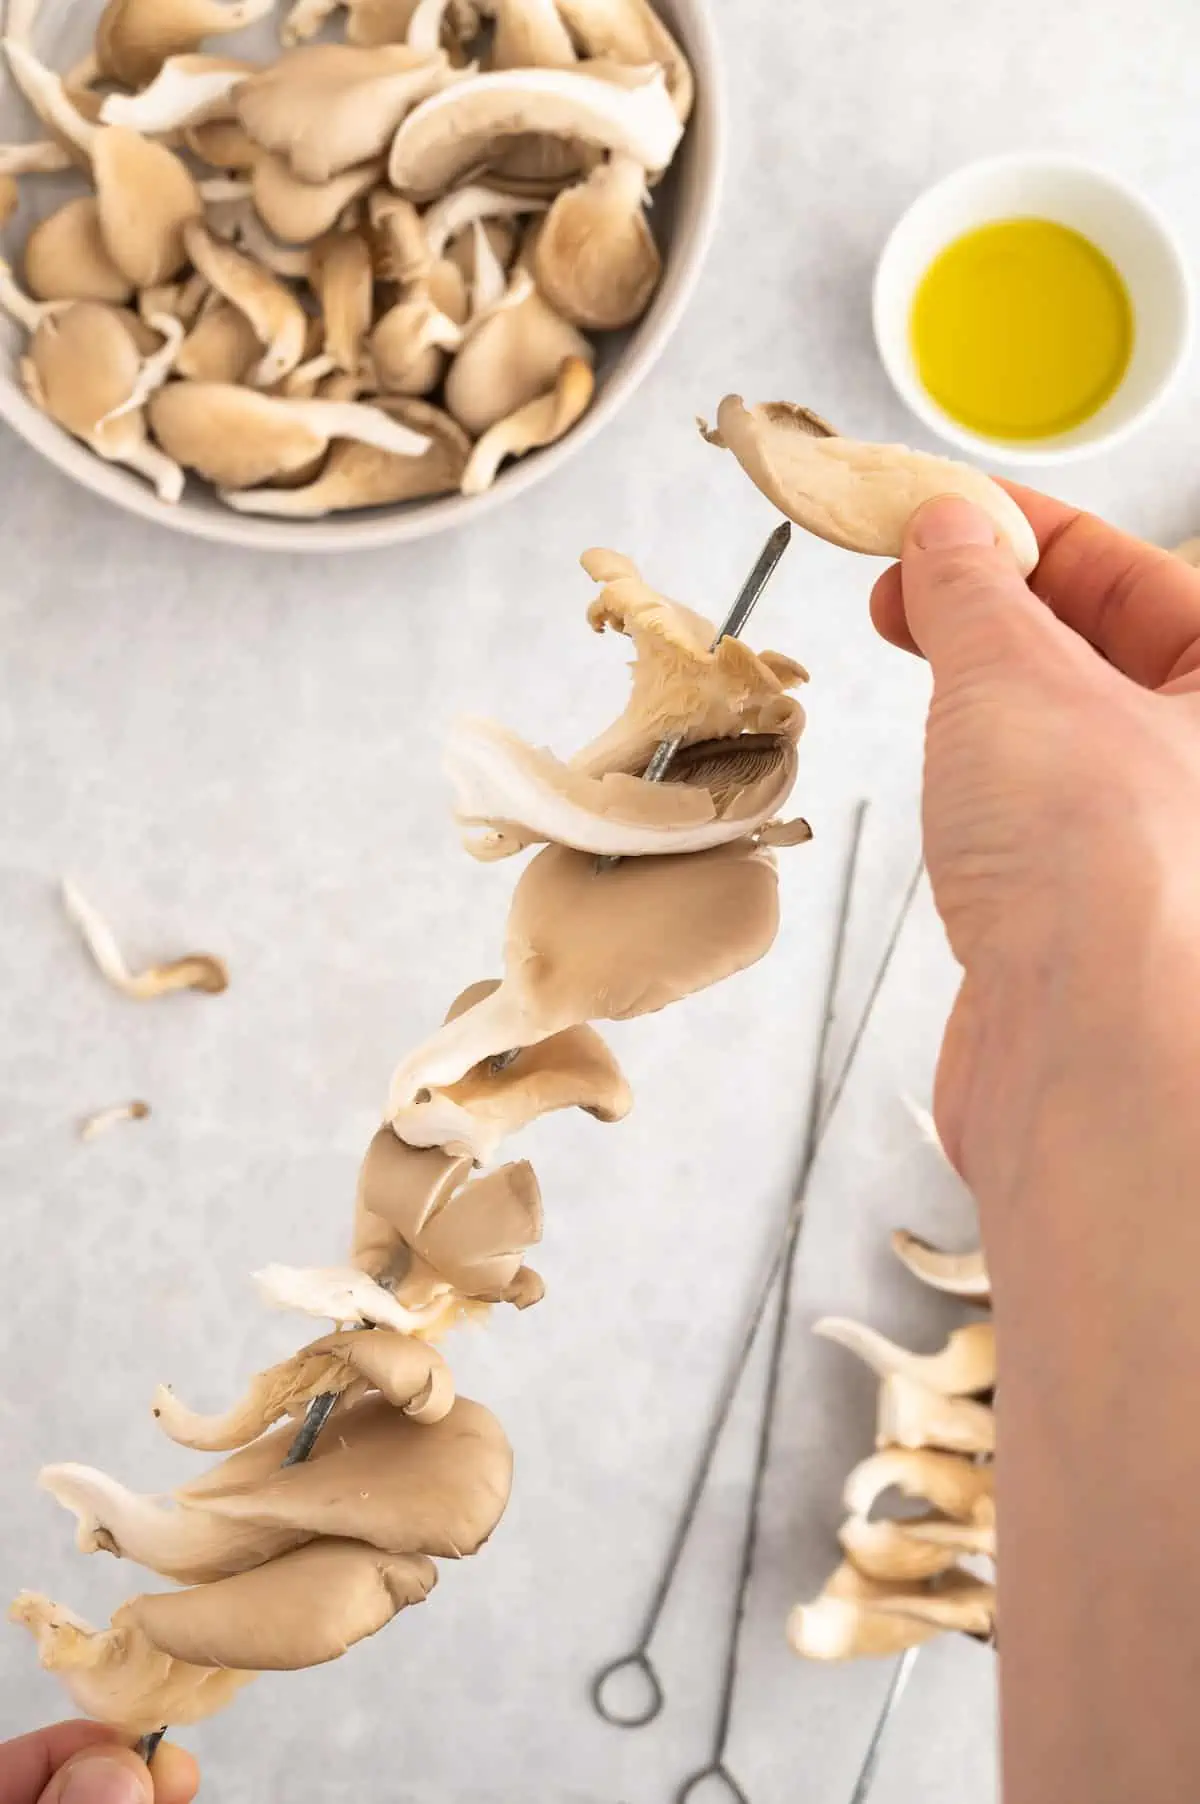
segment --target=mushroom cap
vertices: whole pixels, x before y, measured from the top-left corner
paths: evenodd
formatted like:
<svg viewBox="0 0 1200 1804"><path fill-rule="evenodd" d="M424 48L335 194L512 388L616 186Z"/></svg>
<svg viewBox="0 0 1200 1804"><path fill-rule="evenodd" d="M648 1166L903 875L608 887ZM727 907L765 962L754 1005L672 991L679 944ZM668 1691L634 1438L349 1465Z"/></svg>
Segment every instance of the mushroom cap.
<svg viewBox="0 0 1200 1804"><path fill-rule="evenodd" d="M108 0L96 29L95 50L101 73L136 90L153 81L168 58L194 51L204 37L239 30L270 12L274 0L241 0L238 4L220 5L217 0Z"/></svg>
<svg viewBox="0 0 1200 1804"><path fill-rule="evenodd" d="M280 240L289 244L310 244L332 229L347 206L376 184L382 173L382 166L376 162L349 168L321 183L305 182L295 175L285 157L267 152L258 157L252 173L252 198L261 222Z"/></svg>
<svg viewBox="0 0 1200 1804"><path fill-rule="evenodd" d="M518 1051L517 1056L497 1071L489 1058L478 1063L459 1082L432 1090L398 1110L390 1122L393 1135L413 1146L439 1147L450 1153L463 1153L484 1165L492 1158L500 1142L549 1111L576 1106L606 1124L623 1119L633 1104L632 1092L608 1046L593 1028L583 1023ZM446 1018L451 1021L499 988L497 979L472 985L460 995Z"/></svg>
<svg viewBox="0 0 1200 1804"><path fill-rule="evenodd" d="M943 1350L933 1355L915 1355L871 1328L845 1318L829 1317L814 1323L814 1332L846 1347L865 1361L882 1379L898 1372L946 1397L974 1397L993 1390L996 1383L996 1334L992 1322L975 1322L952 1332Z"/></svg>
<svg viewBox="0 0 1200 1804"><path fill-rule="evenodd" d="M202 381L178 381L158 390L149 401L148 416L153 434L168 455L223 488L248 488L301 468L324 450L327 440L276 397L232 384Z"/></svg>
<svg viewBox="0 0 1200 1804"><path fill-rule="evenodd" d="M262 347L251 323L241 310L223 298L202 313L186 337L175 360L175 371L179 376L202 382L239 385L244 382L250 370L261 359Z"/></svg>
<svg viewBox="0 0 1200 1804"><path fill-rule="evenodd" d="M871 1520L856 1516L848 1519L839 1531L839 1542L847 1557L859 1571L869 1577L887 1580L919 1582L947 1571L955 1566L960 1549L918 1536L914 1531L915 1525L907 1521Z"/></svg>
<svg viewBox="0 0 1200 1804"><path fill-rule="evenodd" d="M272 488L230 494L222 497L235 511L314 518L331 512L396 503L457 490L471 448L466 436L448 415L415 397L390 397L374 402L383 412L429 438L429 449L420 456L401 456L352 440L335 440L320 475L305 488L282 491Z"/></svg>
<svg viewBox="0 0 1200 1804"><path fill-rule="evenodd" d="M690 65L682 50L648 0L556 0L559 12L588 57L635 65L657 63L663 68L669 94L681 124L688 120L694 97L694 82Z"/></svg>
<svg viewBox="0 0 1200 1804"><path fill-rule="evenodd" d="M324 326L324 347L337 368L349 374L357 370L361 359L362 346L372 323L374 286L371 252L361 233L342 230L314 244L309 259L309 280L320 301Z"/></svg>
<svg viewBox="0 0 1200 1804"><path fill-rule="evenodd" d="M204 121L184 129L183 139L188 149L203 163L214 169L232 172L252 172L262 152L237 120L214 119Z"/></svg>
<svg viewBox="0 0 1200 1804"><path fill-rule="evenodd" d="M414 104L437 92L452 76L444 54L423 55L399 43L369 49L346 44L322 43L297 47L239 87L236 98L239 119L257 143L287 159L295 176L317 184L381 154Z"/></svg>
<svg viewBox="0 0 1200 1804"><path fill-rule="evenodd" d="M388 1112L394 1117L420 1090L456 1082L482 1059L513 1047L527 1047L587 1020L624 1019L655 1011L753 964L770 948L778 926L777 875L770 853L745 840L688 856L637 858L598 873L593 856L549 845L529 863L514 892L506 936L506 976L499 989L444 1026L399 1066L393 1077Z"/></svg>
<svg viewBox="0 0 1200 1804"><path fill-rule="evenodd" d="M604 586L588 608L588 622L597 633L610 628L632 638L635 654L630 698L619 719L571 759L572 767L593 776L615 771L642 773L663 738L678 738L684 748L696 741L725 740L744 732L779 734L797 740L804 726L804 709L785 692L808 679L802 666L776 652L755 653L739 639L726 635L713 650L717 630L708 619L654 591L627 557L611 551L593 548L579 560L589 575Z"/></svg>
<svg viewBox="0 0 1200 1804"><path fill-rule="evenodd" d="M744 735L692 744L677 754L664 781L655 784L621 771L591 776L530 745L495 722L461 717L451 728L443 763L455 791L455 818L464 829L464 846L482 860L508 856L542 840L604 855L626 856L653 853L687 853L748 835L773 816L792 790L797 768L796 744L785 735Z"/></svg>
<svg viewBox="0 0 1200 1804"><path fill-rule="evenodd" d="M389 1555L353 1541L320 1539L250 1571L191 1590L135 1597L120 1612L122 1620L136 1626L164 1653L195 1665L249 1671L301 1669L335 1660L359 1641L381 1630L402 1608L424 1601L438 1580L436 1566L424 1555Z"/></svg>
<svg viewBox="0 0 1200 1804"><path fill-rule="evenodd" d="M564 359L577 358L590 366L596 354L593 346L570 323L560 317L524 278L525 295L513 305L501 306L473 331L451 365L445 385L445 407L474 438L554 388ZM519 272L513 281L523 283L523 272Z"/></svg>
<svg viewBox="0 0 1200 1804"><path fill-rule="evenodd" d="M122 304L132 297L133 284L108 254L101 228L98 202L93 195L75 197L40 221L31 231L25 243L23 259L26 286L40 300L83 299Z"/></svg>
<svg viewBox="0 0 1200 1804"><path fill-rule="evenodd" d="M389 181L398 190L421 200L445 193L460 175L488 158L501 140L530 132L629 154L646 170L661 171L671 161L682 131L669 99L661 70L655 66L620 69L604 62L595 73L586 64L570 69L529 69L497 71L471 76L421 102L404 120L394 138L389 160Z"/></svg>
<svg viewBox="0 0 1200 1804"><path fill-rule="evenodd" d="M946 494L959 495L982 509L1012 551L1023 577L1031 572L1041 556L1033 530L1014 500L986 475L962 463L898 445L875 445L841 437L809 410L786 402L762 403L747 409L740 396L728 395L719 404L716 432L703 429L710 443L730 450L757 487L796 524L838 546L876 556L899 557L909 521L924 502Z"/></svg>
<svg viewBox="0 0 1200 1804"><path fill-rule="evenodd" d="M995 1453L995 1418L991 1407L966 1397L944 1396L902 1371L893 1371L885 1378L880 1389L877 1434L877 1447L899 1446L914 1449L929 1447L971 1455Z"/></svg>
<svg viewBox="0 0 1200 1804"><path fill-rule="evenodd" d="M787 1636L793 1650L804 1657L825 1660L894 1655L934 1638L940 1630L935 1625L881 1612L880 1601L898 1594L912 1595L913 1586L872 1579L847 1563L834 1571L816 1600L795 1607L787 1620Z"/></svg>
<svg viewBox="0 0 1200 1804"><path fill-rule="evenodd" d="M238 1452L175 1494L181 1502L221 1516L232 1526L246 1524L295 1533L297 1541L323 1536L357 1540L391 1553L422 1553L457 1559L476 1551L491 1534L506 1506L511 1482L512 1453L499 1422L481 1405L460 1396L445 1417L430 1425L415 1423L381 1398L369 1398L337 1413L336 1431L319 1439L307 1463L286 1467L282 1463L292 1436L290 1428L278 1430Z"/></svg>
<svg viewBox="0 0 1200 1804"><path fill-rule="evenodd" d="M92 165L97 194L101 230L109 256L137 290L144 289L171 280L187 263L183 226L203 214L203 201L194 179L182 161L166 147L122 126L106 126L96 132L92 152Z"/></svg>
<svg viewBox="0 0 1200 1804"><path fill-rule="evenodd" d="M867 1517L884 1493L893 1488L905 1496L922 1501L941 1514L960 1521L994 1521L995 1466L951 1453L928 1448L913 1449L890 1447L864 1460L849 1473L842 1498L850 1514Z"/></svg>
<svg viewBox="0 0 1200 1804"><path fill-rule="evenodd" d="M170 56L147 87L134 94L109 93L100 107L100 122L127 126L146 135L158 135L212 122L233 120L232 93L241 81L256 70L258 65L239 58L194 54Z"/></svg>
<svg viewBox="0 0 1200 1804"><path fill-rule="evenodd" d="M662 261L643 211L645 179L640 165L616 156L594 169L585 181L560 193L550 208L536 242L534 265L539 290L562 317L587 330L616 330L632 325L644 312L661 277Z"/></svg>
<svg viewBox="0 0 1200 1804"><path fill-rule="evenodd" d="M417 1147L399 1138L387 1124L374 1134L359 1172L357 1196L362 1208L384 1221L411 1246L433 1213L445 1206L471 1175L473 1163L468 1155L451 1155L435 1147Z"/></svg>
<svg viewBox="0 0 1200 1804"><path fill-rule="evenodd" d="M463 495L479 494L491 486L504 458L520 456L555 442L574 426L590 404L596 384L590 360L572 355L563 359L551 388L490 427L475 444L463 474L461 488Z"/></svg>
<svg viewBox="0 0 1200 1804"><path fill-rule="evenodd" d="M95 301L79 301L59 313L45 316L31 340L28 356L36 375L46 411L76 437L90 441L98 431L100 420L123 404L134 390L142 363L136 343L122 315L112 307Z"/></svg>
<svg viewBox="0 0 1200 1804"><path fill-rule="evenodd" d="M982 1304L990 1300L990 1281L982 1248L956 1254L944 1252L907 1230L899 1229L892 1234L892 1249L909 1271L927 1285L944 1293Z"/></svg>
<svg viewBox="0 0 1200 1804"><path fill-rule="evenodd" d="M214 237L200 221L190 221L183 232L186 251L197 271L223 296L244 313L265 351L251 373L251 382L264 388L288 375L299 364L306 351L309 319L298 299L280 279L257 262Z"/></svg>

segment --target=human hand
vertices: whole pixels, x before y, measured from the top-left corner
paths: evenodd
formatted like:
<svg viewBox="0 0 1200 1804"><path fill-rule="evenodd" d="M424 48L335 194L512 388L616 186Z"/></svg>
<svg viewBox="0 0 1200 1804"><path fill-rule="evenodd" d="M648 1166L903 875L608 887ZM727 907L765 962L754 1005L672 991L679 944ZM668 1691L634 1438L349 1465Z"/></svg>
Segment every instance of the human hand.
<svg viewBox="0 0 1200 1804"><path fill-rule="evenodd" d="M876 583L871 613L883 637L927 656L935 679L927 733L923 833L933 891L964 976L940 1060L935 1111L947 1151L986 1207L1019 1191L1064 1073L1077 1073L1099 1113L1125 1097L1139 1068L1179 1067L1182 1047L1161 1041L1187 1032L1197 1010L1177 1006L1200 957L1200 572L1059 502L1019 488L1013 492L1037 532L1043 555L1027 589L983 513L949 497L929 504L911 522L903 560Z"/></svg>
<svg viewBox="0 0 1200 1804"><path fill-rule="evenodd" d="M4 1804L190 1804L198 1789L198 1773L192 1756L167 1742L160 1746L151 1769L124 1745L115 1732L91 1721L74 1721L61 1723L0 1744L0 1801Z"/></svg>

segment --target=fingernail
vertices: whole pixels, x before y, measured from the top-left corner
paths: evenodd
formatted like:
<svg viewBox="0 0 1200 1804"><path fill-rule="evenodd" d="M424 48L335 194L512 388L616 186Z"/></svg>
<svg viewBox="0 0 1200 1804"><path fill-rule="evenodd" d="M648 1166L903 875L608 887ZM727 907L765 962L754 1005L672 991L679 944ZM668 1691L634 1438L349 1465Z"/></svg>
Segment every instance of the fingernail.
<svg viewBox="0 0 1200 1804"><path fill-rule="evenodd" d="M993 546L997 543L996 531L988 515L972 503L955 496L934 498L919 510L910 527L911 541L922 550L940 550L964 547Z"/></svg>
<svg viewBox="0 0 1200 1804"><path fill-rule="evenodd" d="M84 1760L71 1767L66 1775L61 1795L61 1804L145 1804L147 1793L136 1772L122 1762L102 1757Z"/></svg>

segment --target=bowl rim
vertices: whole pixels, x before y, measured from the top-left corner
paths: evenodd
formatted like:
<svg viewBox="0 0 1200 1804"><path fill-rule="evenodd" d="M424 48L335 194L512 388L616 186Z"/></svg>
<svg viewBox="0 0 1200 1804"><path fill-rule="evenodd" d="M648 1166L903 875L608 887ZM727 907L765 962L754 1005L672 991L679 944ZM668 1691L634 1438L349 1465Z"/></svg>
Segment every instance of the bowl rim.
<svg viewBox="0 0 1200 1804"><path fill-rule="evenodd" d="M581 421L560 440L503 471L490 489L477 496L452 495L358 519L335 516L310 522L239 514L219 506L161 502L144 480L102 458L65 432L26 397L17 381L0 380L0 419L23 441L68 477L124 511L187 537L247 550L305 555L364 550L417 541L451 529L463 530L551 476L603 430L659 361L694 294L714 236L721 201L727 154L727 109L719 41L710 0L675 0L670 18L697 75L694 116L703 118L704 130L694 133L693 195L690 210L678 219L651 321L635 324L614 368Z"/></svg>
<svg viewBox="0 0 1200 1804"><path fill-rule="evenodd" d="M878 356L895 391L908 408L935 435L976 456L991 457L1014 467L1061 465L1106 452L1142 428L1160 409L1176 384L1190 354L1194 333L1195 298L1190 273L1178 237L1161 210L1128 180L1093 160L1068 153L1016 151L976 159L954 168L919 191L894 222L877 256L872 284L872 327ZM1005 441L977 433L953 420L892 353L885 322L893 317L882 293L889 266L915 214L942 195L968 183L1023 169L1048 174L1062 173L1088 177L1110 191L1141 216L1156 237L1175 278L1181 304L1181 324L1172 358L1152 391L1129 417L1092 437L1069 443Z"/></svg>

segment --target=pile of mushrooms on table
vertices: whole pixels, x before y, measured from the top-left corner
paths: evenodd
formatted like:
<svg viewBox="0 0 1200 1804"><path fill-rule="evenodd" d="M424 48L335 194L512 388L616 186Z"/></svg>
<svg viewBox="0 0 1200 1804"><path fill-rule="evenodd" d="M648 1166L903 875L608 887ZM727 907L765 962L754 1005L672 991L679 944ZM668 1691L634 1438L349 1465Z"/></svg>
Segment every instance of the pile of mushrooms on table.
<svg viewBox="0 0 1200 1804"><path fill-rule="evenodd" d="M515 887L504 939L504 978L477 981L451 1004L445 1023L395 1069L385 1117L359 1171L349 1263L339 1268L268 1267L257 1279L267 1301L336 1325L256 1377L232 1407L204 1415L161 1388L153 1402L156 1422L180 1446L228 1456L165 1498L140 1494L88 1465L48 1466L40 1482L76 1518L78 1547L127 1559L175 1583L177 1590L133 1597L99 1630L43 1595L23 1592L12 1609L81 1710L135 1737L213 1715L258 1673L327 1663L432 1591L439 1561L476 1553L494 1530L508 1499L513 1456L501 1426L484 1406L457 1395L449 1365L433 1342L460 1320L506 1302L521 1310L540 1301L544 1284L525 1258L542 1234L541 1190L529 1161L494 1162L505 1139L547 1112L573 1107L611 1124L633 1106L628 1082L592 1022L650 1014L751 966L771 949L779 918L775 847L807 840L807 825L780 817L793 783L804 712L790 692L806 675L793 659L715 635L712 622L654 592L626 557L593 550L582 561L600 588L587 616L594 631L624 634L635 648L630 701L616 722L565 761L490 721L462 720L451 734L447 763L466 849L482 860L531 853ZM296 1421L316 1398L336 1398L328 1425L302 1463L288 1463ZM640 776L660 740L679 737L680 750L662 782Z"/></svg>
<svg viewBox="0 0 1200 1804"><path fill-rule="evenodd" d="M17 213L20 180L75 169L88 186L28 231L17 275L0 261L0 303L30 334L19 372L28 397L99 456L142 473L164 501L176 502L191 471L238 511L302 518L490 487L503 463L558 440L580 419L592 400L598 335L631 327L645 312L663 271L646 213L651 188L673 160L693 102L692 72L680 47L645 0L310 0L286 14L279 57L262 65L204 46L271 13L275 0L107 0L89 57L62 76L39 59L34 41L38 0L9 0L3 42L10 74L44 129L43 139L0 147L0 227ZM345 41L310 41L335 13L344 17Z"/></svg>

